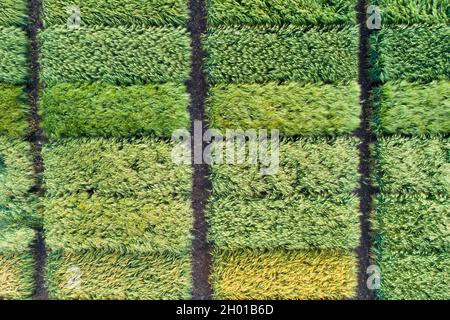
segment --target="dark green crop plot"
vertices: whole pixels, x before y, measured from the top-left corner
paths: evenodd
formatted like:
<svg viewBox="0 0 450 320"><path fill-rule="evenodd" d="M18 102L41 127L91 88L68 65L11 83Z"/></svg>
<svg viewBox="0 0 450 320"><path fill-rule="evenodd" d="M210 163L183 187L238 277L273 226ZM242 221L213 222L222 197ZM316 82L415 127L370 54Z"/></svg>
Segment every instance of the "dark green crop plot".
<svg viewBox="0 0 450 320"><path fill-rule="evenodd" d="M191 193L191 167L187 165L179 165L172 162L171 153L174 143L145 139L126 141L102 139L67 139L46 145L43 151L43 155L45 166L44 183L48 196L53 197L82 192L95 193L102 196L132 197L151 193L152 199L159 199L162 203L178 197L184 197L189 198Z"/></svg>
<svg viewBox="0 0 450 320"><path fill-rule="evenodd" d="M189 124L189 117L188 113L189 97L184 86L171 83L152 85L118 86L111 84L96 82L91 84L83 83L60 83L47 88L42 95L41 104L43 119L42 126L49 137L80 137L85 136L118 137L126 137L148 135L170 137L173 131L177 129L188 128Z"/></svg>
<svg viewBox="0 0 450 320"><path fill-rule="evenodd" d="M245 130L254 128L279 129L282 135L286 136L303 135L316 135L350 133L360 126L359 85L355 82L345 85L298 83L292 82L281 85L271 82L266 84L231 84L227 85L221 84L212 87L210 91L208 114L210 127L220 129L220 128L241 129Z"/></svg>
<svg viewBox="0 0 450 320"><path fill-rule="evenodd" d="M389 25L402 24L445 24L449 22L448 10L449 2L448 0L434 0L430 1L418 0L376 0L371 2L371 4L378 6L381 12L382 23Z"/></svg>
<svg viewBox="0 0 450 320"><path fill-rule="evenodd" d="M216 83L245 82L250 83L272 81L293 81L338 82L357 80L358 60L358 29L354 27L347 27L339 29L331 27L322 29L302 27L283 26L281 27L243 27L238 29L231 27L219 27L210 29L205 39L204 44L207 55L206 62L206 68L210 83Z"/></svg>
<svg viewBox="0 0 450 320"><path fill-rule="evenodd" d="M11 140L6 137L0 136L0 225L4 220L16 221L20 221L24 222L24 219L32 223L31 219L35 218L34 213L34 202L28 191L34 186L33 171L33 161L29 143L17 140Z"/></svg>
<svg viewBox="0 0 450 320"><path fill-rule="evenodd" d="M409 135L432 134L444 134L450 132L450 83L447 79L424 84L403 82L395 83L388 82L375 91L377 107L376 127L380 132L389 134L398 133Z"/></svg>
<svg viewBox="0 0 450 320"><path fill-rule="evenodd" d="M244 199L270 199L275 200L284 199L285 201L300 194L314 196L328 196L349 195L358 188L358 140L354 138L341 138L332 139L303 139L295 141L280 141L279 162L279 168L275 175L261 175L261 168L266 166L261 164L257 165L248 163L238 165L220 164L213 164L212 169L213 193L214 199L233 197ZM268 150L268 157L272 156L269 145Z"/></svg>
<svg viewBox="0 0 450 320"><path fill-rule="evenodd" d="M333 197L324 197L312 198L299 195L276 199L254 199L230 197L213 197L208 212L208 220L211 225L209 238L216 246L222 249L239 249L243 248L262 249L284 248L289 249L350 249L358 246L360 234L359 217L359 202L356 196L347 195L347 198L335 203Z"/></svg>
<svg viewBox="0 0 450 320"><path fill-rule="evenodd" d="M49 253L46 275L50 298L55 299L95 299L99 300L110 299L150 300L167 299L191 299L191 260L189 255L155 254L134 254L91 250L93 251L65 252L58 251Z"/></svg>
<svg viewBox="0 0 450 320"><path fill-rule="evenodd" d="M118 84L132 84L154 82L170 82L183 83L189 78L190 62L190 41L188 33L185 29L169 27L164 28L120 27L115 28L103 27L83 28L76 30L71 30L61 26L48 28L39 35L41 58L41 80L45 83L50 85L59 82L72 82L85 81L89 82L98 80Z"/></svg>
<svg viewBox="0 0 450 320"><path fill-rule="evenodd" d="M426 82L443 79L448 79L450 75L449 71L450 37L450 29L446 25L429 27L430 26L401 26L390 28L386 28L372 35L371 40L373 71L373 78L384 82L392 80L404 80Z"/></svg>
<svg viewBox="0 0 450 320"><path fill-rule="evenodd" d="M377 293L380 299L386 299L418 300L423 299L441 299L448 300L450 297L450 252L438 254L420 255L412 255L404 254L394 251L384 250L377 254L382 277L381 288Z"/></svg>
<svg viewBox="0 0 450 320"><path fill-rule="evenodd" d="M26 25L27 21L27 0L2 0L0 4L0 26L22 26Z"/></svg>
<svg viewBox="0 0 450 320"><path fill-rule="evenodd" d="M14 27L4 27L0 26L0 82L11 84L21 84L26 83L28 70L27 63L27 46L28 46L26 33L21 29Z"/></svg>
<svg viewBox="0 0 450 320"><path fill-rule="evenodd" d="M34 239L34 230L26 228L19 228L14 225L0 225L0 300L7 299L30 299L33 293L34 285L34 264L31 249L32 242Z"/></svg>
<svg viewBox="0 0 450 320"><path fill-rule="evenodd" d="M309 24L356 24L356 14L354 8L355 4L353 0L334 0L330 1L324 0L247 0L240 1L230 0L208 0L208 15L209 23L214 25L223 24L233 24L235 25L246 24L250 25L263 24L281 25L286 24L296 24L300 25Z"/></svg>
<svg viewBox="0 0 450 320"><path fill-rule="evenodd" d="M115 26L126 25L159 25L159 26L168 24L177 25L182 25L186 23L188 18L188 0L123 0L119 1L101 0L43 0L43 20L46 25L65 24L70 15L67 9L73 6L77 6L80 10L82 26L91 25Z"/></svg>
<svg viewBox="0 0 450 320"><path fill-rule="evenodd" d="M448 208L450 203L448 197L434 197L428 198L423 195L411 196L379 195L377 199L377 213L375 223L378 230L378 246L385 250L393 250L407 252L413 252L416 254L424 254L441 252L450 250L450 235L448 231L449 215Z"/></svg>
<svg viewBox="0 0 450 320"><path fill-rule="evenodd" d="M388 194L392 194L405 195L410 193L417 194L439 195L448 196L450 191L450 184L449 180L450 172L450 140L436 137L424 138L406 138L395 136L379 139L376 149L376 155L378 159L377 166L377 182L383 193Z"/></svg>
<svg viewBox="0 0 450 320"><path fill-rule="evenodd" d="M85 192L65 196L58 198L49 197L44 200L44 223L46 227L46 245L53 250L62 249L74 251L81 249L99 249L108 251L129 252L163 252L186 253L190 251L192 217L191 200L187 197L180 196L176 197L160 197L152 190L147 192L142 191L135 197L118 198L110 197L103 197L96 194L90 195ZM172 192L177 193L176 188Z"/></svg>
<svg viewBox="0 0 450 320"><path fill-rule="evenodd" d="M24 87L8 85L0 83L0 135L16 138L24 137L29 131L27 120L28 107L26 103L26 95L24 91Z"/></svg>

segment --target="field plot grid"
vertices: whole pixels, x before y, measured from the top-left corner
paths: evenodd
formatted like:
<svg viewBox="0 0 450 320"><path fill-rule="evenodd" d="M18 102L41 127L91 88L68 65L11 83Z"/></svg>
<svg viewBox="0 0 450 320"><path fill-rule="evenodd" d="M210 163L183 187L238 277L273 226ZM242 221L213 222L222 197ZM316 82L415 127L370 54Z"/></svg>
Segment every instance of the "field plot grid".
<svg viewBox="0 0 450 320"><path fill-rule="evenodd" d="M374 218L376 233L374 256L381 270L381 287L377 292L379 299L450 299L450 236L449 232L450 146L448 135L450 131L449 76L449 48L450 32L448 16L448 1L380 0L374 2L382 8L383 28L371 36L372 78L380 83L373 91L374 109L373 130L378 136L378 142L373 146L376 166L374 181L380 191L376 199L376 212Z"/></svg>
<svg viewBox="0 0 450 320"><path fill-rule="evenodd" d="M188 79L190 67L190 39L185 26L188 18L187 1L99 1L43 0L43 18L45 27L39 35L41 72L40 77L42 86L40 104L43 131L50 141L43 148L45 200L43 198L44 226L49 254L46 269L47 284L50 298L63 299L189 299L191 290L191 262L190 253L192 214L190 197L192 173L189 165L179 166L172 163L170 155L173 146L169 139L173 130L189 127L188 103L189 99L184 83ZM68 6L74 6L74 14L80 13L80 26L66 26Z"/></svg>
<svg viewBox="0 0 450 320"><path fill-rule="evenodd" d="M261 176L258 166L212 165L212 196L207 213L210 224L209 239L213 245L213 268L211 278L215 298L226 299L338 299L351 298L356 294L357 276L357 259L353 251L358 245L360 236L358 199L354 191L358 188L358 140L351 135L359 126L360 113L358 75L358 34L354 1L341 1L335 4L322 1L233 1L209 0L208 5L208 32L204 39L206 55L205 65L209 86L207 111L210 127L217 129L279 129L282 137L280 144L280 168L274 176Z"/></svg>
<svg viewBox="0 0 450 320"><path fill-rule="evenodd" d="M0 300L205 300L387 300L450 299L450 24L449 0L0 0ZM189 135L190 146L180 157L180 130ZM369 8L380 10L381 24L371 28L371 13ZM234 151L216 159L215 151L227 151ZM252 133L257 134L257 151L253 149ZM226 140L229 131L241 137Z"/></svg>

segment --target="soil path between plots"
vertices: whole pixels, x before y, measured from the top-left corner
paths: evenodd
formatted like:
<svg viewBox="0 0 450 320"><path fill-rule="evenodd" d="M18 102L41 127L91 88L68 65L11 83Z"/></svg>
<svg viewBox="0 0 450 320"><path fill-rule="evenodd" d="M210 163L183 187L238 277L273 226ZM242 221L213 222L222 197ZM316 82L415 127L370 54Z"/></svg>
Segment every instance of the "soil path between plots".
<svg viewBox="0 0 450 320"><path fill-rule="evenodd" d="M366 25L367 13L366 15L367 0L359 0L356 8L360 31L359 58L359 82L361 89L361 101L362 107L360 128L356 131L356 136L362 140L359 146L360 162L359 166L360 180L360 187L357 192L360 200L360 217L361 233L360 244L356 251L359 259L357 300L374 300L374 292L368 288L367 283L368 276L367 269L371 264L371 258L372 236L370 219L373 206L372 198L374 193L371 183L371 155L370 144L375 140L370 129L370 121L372 114L372 108L370 100L370 93L372 85L369 74L369 41L370 31Z"/></svg>
<svg viewBox="0 0 450 320"><path fill-rule="evenodd" d="M193 164L193 176L192 205L194 217L192 252L192 278L193 282L192 299L197 300L210 300L212 297L212 289L209 280L211 269L211 245L207 242L208 224L205 214L205 210L206 204L210 195L211 183L209 179L210 169L207 164ZM201 121L203 132L207 129L205 111L205 102L207 94L207 85L205 75L203 69L203 63L205 54L202 48L201 41L202 35L206 33L207 22L206 21L206 5L205 0L189 0L190 18L188 25L188 29L191 35L192 61L191 77L187 84L187 89L191 96L191 103L189 108L191 121L191 137L193 137L194 129L194 125L196 121ZM193 140L196 145L192 144L192 158L194 161L194 153L195 149L203 151L206 146L205 142Z"/></svg>
<svg viewBox="0 0 450 320"><path fill-rule="evenodd" d="M37 36L38 31L42 28L42 22L40 16L42 5L41 0L29 0L27 4L28 12L28 27L27 31L29 42L29 66L31 72L27 89L30 104L29 123L31 129L30 140L33 159L35 182L32 192L40 198L45 194L42 184L42 177L44 169L42 154L42 146L46 139L40 126L41 118L38 113L39 85L39 52ZM33 294L33 299L38 300L44 300L48 299L48 294L45 283L44 271L47 257L44 236L44 232L42 228L36 228L36 239L33 246L33 253L35 265L35 272L34 276L35 284L35 290Z"/></svg>

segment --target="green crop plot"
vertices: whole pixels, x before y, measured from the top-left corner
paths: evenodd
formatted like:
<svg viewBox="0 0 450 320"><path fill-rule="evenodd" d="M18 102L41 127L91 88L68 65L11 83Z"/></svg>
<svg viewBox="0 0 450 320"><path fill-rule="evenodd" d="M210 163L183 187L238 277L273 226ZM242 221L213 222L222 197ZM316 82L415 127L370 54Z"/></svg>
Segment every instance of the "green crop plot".
<svg viewBox="0 0 450 320"><path fill-rule="evenodd" d="M62 140L46 146L43 154L46 167L44 181L48 196L44 201L46 235L48 244L54 251L61 248L74 250L94 248L106 250L147 252L156 251L188 252L191 238L192 213L190 196L191 192L191 167L186 165L177 165L171 162L171 144L147 139L124 142L112 140L93 139L89 140Z"/></svg>
<svg viewBox="0 0 450 320"><path fill-rule="evenodd" d="M450 50L448 45L450 38L450 28L444 25L431 27L421 26L399 26L390 28L386 28L377 33L373 34L371 38L372 60L374 68L372 77L377 80L384 82L392 80L402 80L426 82L443 79L449 79L448 57Z"/></svg>
<svg viewBox="0 0 450 320"><path fill-rule="evenodd" d="M3 220L22 222L37 223L34 209L35 199L30 195L29 191L34 184L33 161L29 143L16 140L11 140L6 137L0 137L0 226Z"/></svg>
<svg viewBox="0 0 450 320"><path fill-rule="evenodd" d="M418 195L414 196L408 195L399 196L391 195L379 195L377 201L377 217L375 223L378 230L378 241L384 250L390 250L414 252L417 254L432 252L450 251L450 235L448 231L449 216L448 214L449 198L436 196L428 197L424 195Z"/></svg>
<svg viewBox="0 0 450 320"><path fill-rule="evenodd" d="M356 257L351 253L307 251L287 251L283 250L265 251L242 250L232 251L226 251L214 250L213 255L213 273L210 279L214 289L214 298L219 299L341 299L353 297L356 291L357 276L356 272L357 268Z"/></svg>
<svg viewBox="0 0 450 320"><path fill-rule="evenodd" d="M382 285L381 289L377 291L378 296L383 299L415 300L428 299L440 299L447 300L450 296L450 252L437 254L433 253L422 255L412 255L384 250L377 255L382 277Z"/></svg>
<svg viewBox="0 0 450 320"><path fill-rule="evenodd" d="M160 137L170 137L174 130L188 128L189 124L189 116L188 112L189 96L184 86L171 83L152 85L119 86L106 83L95 82L91 84L83 83L59 83L47 88L42 95L40 109L43 116L42 126L47 136L55 138L92 136L97 137L126 137L150 135Z"/></svg>
<svg viewBox="0 0 450 320"><path fill-rule="evenodd" d="M34 288L34 264L31 249L31 245L34 238L34 231L31 229L14 227L11 225L7 226L0 223L0 300L7 299L30 299Z"/></svg>
<svg viewBox="0 0 450 320"><path fill-rule="evenodd" d="M209 29L204 45L207 57L205 66L210 83L228 83L232 82L247 83L274 81L291 81L338 82L353 81L357 79L358 71L358 29L354 27L335 28L331 27L322 29L316 28L286 26L280 27L243 27L238 29L226 26Z"/></svg>
<svg viewBox="0 0 450 320"><path fill-rule="evenodd" d="M46 236L47 245L54 250L61 248L73 250L82 249L102 249L107 251L132 252L190 252L192 216L191 201L188 197L170 197L164 198L157 196L151 191L143 191L136 197L119 198L91 195L85 192L56 198L48 198L43 201L45 210L44 223L47 229Z"/></svg>
<svg viewBox="0 0 450 320"><path fill-rule="evenodd" d="M123 0L119 1L101 0L43 0L43 20L46 26L61 24L65 25L71 13L67 10L72 6L76 6L80 9L81 25L86 26L92 25L115 26L133 25L148 26L155 25L159 26L166 25L185 25L188 19L188 0Z"/></svg>
<svg viewBox="0 0 450 320"><path fill-rule="evenodd" d="M152 199L160 199L163 203L179 197L190 197L191 191L191 167L187 165L180 165L173 163L171 157L172 143L147 139L134 139L130 141L102 139L66 139L44 146L43 155L46 168L44 175L44 185L49 197L53 197L84 192L95 193L102 196L115 196L120 197L135 196L152 192Z"/></svg>
<svg viewBox="0 0 450 320"><path fill-rule="evenodd" d="M208 215L210 224L210 241L216 246L222 249L237 249L241 248L262 249L270 249L280 247L288 249L344 249L358 247L360 234L359 217L359 199L355 196L349 196L338 203L325 197L311 198L298 195L283 199L251 199L234 197L213 199Z"/></svg>
<svg viewBox="0 0 450 320"><path fill-rule="evenodd" d="M22 26L26 25L27 21L27 0L2 0L0 4L0 26Z"/></svg>
<svg viewBox="0 0 450 320"><path fill-rule="evenodd" d="M321 0L245 0L241 1L229 0L208 0L208 20L210 24L217 25L221 24L238 25L245 24L249 25L264 24L280 25L287 24L294 24L298 25L309 24L356 24L356 13L354 9L355 4L353 0L335 0L331 1Z"/></svg>
<svg viewBox="0 0 450 320"><path fill-rule="evenodd" d="M429 1L417 0L375 0L370 3L377 6L381 9L382 24L392 25L399 24L445 24L449 22L448 12L449 0L433 0Z"/></svg>
<svg viewBox="0 0 450 320"><path fill-rule="evenodd" d="M112 28L102 27L82 28L78 30L71 30L61 26L48 28L39 34L39 40L41 47L41 80L49 85L61 82L95 81L99 80L116 84L134 84L154 82L170 82L183 83L189 78L190 62L190 39L187 31L183 28L161 27L148 28L136 27L127 28L123 27Z"/></svg>
<svg viewBox="0 0 450 320"><path fill-rule="evenodd" d="M278 129L283 136L308 135L318 135L350 133L359 127L360 120L359 87L357 83L353 82L349 84L322 84L300 83L291 82L281 85L274 82L263 84L221 84L214 86L210 89L210 96L208 100L208 114L210 127L219 129L223 128L248 130L253 128Z"/></svg>
<svg viewBox="0 0 450 320"><path fill-rule="evenodd" d="M3 84L0 83L0 135L16 138L24 137L29 131L27 120L28 107L26 101L26 95L22 86L15 86Z"/></svg>
<svg viewBox="0 0 450 320"><path fill-rule="evenodd" d="M27 46L28 46L26 33L22 29L14 27L4 27L0 26L0 83L15 84L22 84L26 83L28 71L27 60Z"/></svg>
<svg viewBox="0 0 450 320"><path fill-rule="evenodd" d="M375 96L374 98L377 105L375 124L375 128L382 133L392 134L397 133L408 135L435 134L444 134L450 132L450 82L446 79L425 84L402 82L395 83L389 82L383 85L374 92Z"/></svg>
<svg viewBox="0 0 450 320"><path fill-rule="evenodd" d="M291 249L332 248L352 248L357 246L359 239L359 224L358 199L352 194L358 185L358 159L357 140L350 138L340 138L333 140L319 139L282 142L280 146L280 164L276 175L262 176L257 165L233 165L221 164L212 166L213 193L207 214L210 222L210 239L217 247L235 249L244 247L253 248L266 248L283 247Z"/></svg>
<svg viewBox="0 0 450 320"><path fill-rule="evenodd" d="M401 195L414 194L443 195L448 196L450 191L450 164L449 159L450 141L439 137L421 138L406 138L396 136L392 137L381 138L376 149L377 160L377 182L383 194L397 194Z"/></svg>
<svg viewBox="0 0 450 320"><path fill-rule="evenodd" d="M279 169L275 175L261 175L261 165L255 165L246 163L241 165L212 164L213 197L221 198L234 197L244 199L252 198L257 199L288 199L296 195L316 196L351 195L358 187L358 139L341 137L333 139L316 138L312 139L302 139L295 141L280 141L280 157ZM270 154L270 144L268 148Z"/></svg>
<svg viewBox="0 0 450 320"><path fill-rule="evenodd" d="M190 299L191 281L190 277L191 271L190 256L186 255L122 253L116 253L96 251L63 252L57 251L49 254L47 268L47 282L50 298L55 299L95 299L99 300L110 299L137 299L141 300L152 299Z"/></svg>

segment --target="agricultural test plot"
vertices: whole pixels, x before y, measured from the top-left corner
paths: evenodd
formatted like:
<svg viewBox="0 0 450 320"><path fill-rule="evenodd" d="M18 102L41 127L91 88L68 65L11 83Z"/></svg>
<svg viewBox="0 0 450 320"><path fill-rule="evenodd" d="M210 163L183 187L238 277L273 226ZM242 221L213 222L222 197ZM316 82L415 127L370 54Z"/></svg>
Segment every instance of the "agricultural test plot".
<svg viewBox="0 0 450 320"><path fill-rule="evenodd" d="M220 300L385 300L450 299L450 203L449 0L0 0L0 300L67 300L184 300ZM229 130L239 137L227 136Z"/></svg>
<svg viewBox="0 0 450 320"><path fill-rule="evenodd" d="M374 253L382 275L381 287L377 292L378 297L384 299L448 299L450 295L449 206L450 147L448 136L450 129L449 78L448 63L450 31L448 24L448 1L434 1L426 2L410 0L406 1L381 0L376 2L385 8L384 27L371 36L372 77L380 83L373 93L374 109L373 129L378 134L378 141L374 146L374 155L376 159L375 182L380 191L376 198L376 212L374 218L376 229ZM404 5L405 10L399 10L400 3Z"/></svg>

